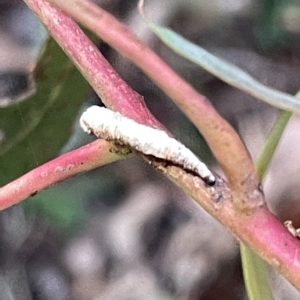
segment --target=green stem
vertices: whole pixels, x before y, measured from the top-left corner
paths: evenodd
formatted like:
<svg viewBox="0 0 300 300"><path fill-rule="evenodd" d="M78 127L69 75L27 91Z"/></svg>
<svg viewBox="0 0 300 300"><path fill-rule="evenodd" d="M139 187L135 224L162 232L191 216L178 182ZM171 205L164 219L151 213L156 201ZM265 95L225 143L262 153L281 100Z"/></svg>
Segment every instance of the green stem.
<svg viewBox="0 0 300 300"><path fill-rule="evenodd" d="M258 255L245 245L241 243L240 248L243 272L245 284L249 300L258 300L256 299L270 300L274 299L268 282L267 265ZM262 181L264 175L272 159L279 142L288 122L292 115L292 113L284 111L280 115L274 125L269 135L262 151L256 163L257 171L260 181ZM295 95L299 99L300 97L300 91Z"/></svg>

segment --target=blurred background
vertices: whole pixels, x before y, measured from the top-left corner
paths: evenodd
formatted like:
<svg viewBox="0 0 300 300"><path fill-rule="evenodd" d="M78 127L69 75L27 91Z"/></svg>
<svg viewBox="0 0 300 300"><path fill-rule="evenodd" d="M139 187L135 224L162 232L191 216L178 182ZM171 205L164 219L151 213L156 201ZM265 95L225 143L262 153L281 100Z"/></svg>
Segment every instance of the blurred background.
<svg viewBox="0 0 300 300"><path fill-rule="evenodd" d="M246 299L242 276L238 244L226 230L175 186L136 156L72 178L0 213L0 299L77 300L133 300L137 299L150 300L235 300ZM243 68L263 83L294 95L300 88L300 5L298 0L186 0L148 0L145 5L146 14L156 22L169 27L213 53ZM65 98L63 104L54 109L47 106L40 117L47 122L40 121L41 133L26 135L32 114L27 115L26 106L39 108L26 100L36 89L32 74L40 51L47 38L47 32L21 0L0 0L0 173L1 185L49 159L44 153L53 157L91 141L78 127L78 116L89 105L102 103L89 89L73 106L71 98ZM279 111L231 87L170 51L147 29L137 12L137 1L97 0L99 4L125 23L177 71L210 99L219 112L233 125L242 137L255 160L258 156L268 133ZM126 81L143 96L154 115L180 140L190 148L214 169L221 173L202 137L175 106L142 72L104 43L99 43L100 50ZM264 190L270 207L282 221L292 220L295 227L300 227L299 194L300 171L299 148L300 139L299 118L292 117L264 181ZM275 299L299 299L299 293L283 279L270 269L270 279ZM66 111L71 122L56 125ZM67 132L60 138L59 147L55 137L64 126ZM14 128L11 132L4 127L10 122ZM70 90L79 89L75 84Z"/></svg>

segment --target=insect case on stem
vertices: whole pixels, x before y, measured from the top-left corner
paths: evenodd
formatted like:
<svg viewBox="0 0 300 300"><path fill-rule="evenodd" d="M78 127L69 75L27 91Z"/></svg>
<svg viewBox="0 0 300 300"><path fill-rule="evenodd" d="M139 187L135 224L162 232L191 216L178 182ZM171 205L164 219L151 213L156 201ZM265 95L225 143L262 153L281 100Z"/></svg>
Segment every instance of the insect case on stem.
<svg viewBox="0 0 300 300"><path fill-rule="evenodd" d="M146 155L151 155L157 158L166 160L182 167L186 170L194 173L201 177L206 184L210 185L214 185L217 179L204 163L190 150L174 138L171 138L166 132L144 125L138 123L133 120L126 117L117 112L114 112L106 108L97 106L91 106L81 115L80 123L83 130L89 133L93 133L96 137L118 142L127 146Z"/></svg>

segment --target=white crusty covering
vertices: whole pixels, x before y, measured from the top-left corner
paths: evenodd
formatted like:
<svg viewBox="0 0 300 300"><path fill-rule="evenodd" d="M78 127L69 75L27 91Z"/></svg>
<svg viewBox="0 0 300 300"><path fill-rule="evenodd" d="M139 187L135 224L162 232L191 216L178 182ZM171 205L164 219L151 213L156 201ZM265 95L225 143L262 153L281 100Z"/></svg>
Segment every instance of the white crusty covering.
<svg viewBox="0 0 300 300"><path fill-rule="evenodd" d="M101 138L112 141L117 141L147 155L151 155L158 158L166 160L181 166L186 170L192 171L199 175L207 184L214 184L216 180L215 176L212 173L202 161L200 161L198 157L182 144L175 139L168 136L164 131L152 128L138 123L124 116L117 112L114 112L106 108L97 106L91 106L83 113L80 119L80 124L85 132L92 133L99 138Z"/></svg>

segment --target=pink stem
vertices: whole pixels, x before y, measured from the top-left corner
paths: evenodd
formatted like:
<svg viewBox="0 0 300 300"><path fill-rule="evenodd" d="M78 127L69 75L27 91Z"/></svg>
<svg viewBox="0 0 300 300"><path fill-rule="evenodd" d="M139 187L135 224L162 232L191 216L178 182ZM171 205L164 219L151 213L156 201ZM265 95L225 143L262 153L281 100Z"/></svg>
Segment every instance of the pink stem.
<svg viewBox="0 0 300 300"><path fill-rule="evenodd" d="M143 100L143 97L130 88L126 83L112 67L103 56L97 48L83 32L75 22L57 7L43 0L24 0L28 5L38 16L46 26L52 36L81 72L86 79L100 97L106 106L141 123L158 128L164 129L163 125L158 122L147 108Z"/></svg>
<svg viewBox="0 0 300 300"><path fill-rule="evenodd" d="M238 240L243 242L263 258L279 272L283 275L300 291L300 241L292 235L274 215L270 212L266 206L261 207L252 214L242 214L234 208L232 200L232 193L224 181L220 180L213 188L199 188L204 184L200 180L184 174L182 170L179 170L174 167L164 167L158 166L165 174L188 194L208 212L233 233Z"/></svg>
<svg viewBox="0 0 300 300"><path fill-rule="evenodd" d="M15 180L0 188L0 210L4 209L40 192L42 190L54 184L64 180L77 174L115 161L122 157L114 153L110 152L111 146L106 140L97 140L94 142L60 156L34 169Z"/></svg>
<svg viewBox="0 0 300 300"><path fill-rule="evenodd" d="M292 235L272 213L265 207L264 207L251 216L237 214L233 209L226 209L219 215L219 219L224 220L221 222L235 234L237 234L242 241L257 253L282 274L300 291L300 241Z"/></svg>

